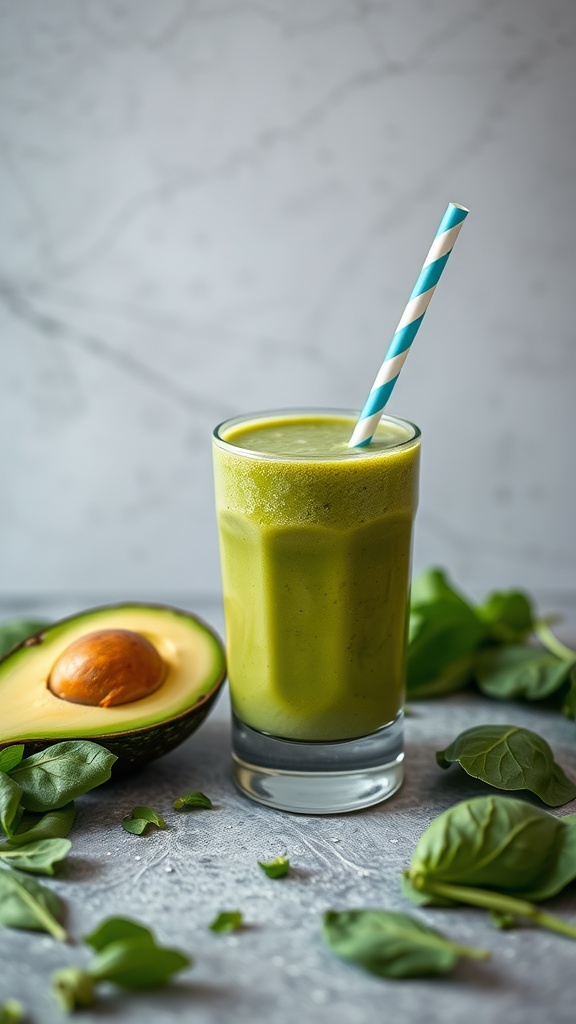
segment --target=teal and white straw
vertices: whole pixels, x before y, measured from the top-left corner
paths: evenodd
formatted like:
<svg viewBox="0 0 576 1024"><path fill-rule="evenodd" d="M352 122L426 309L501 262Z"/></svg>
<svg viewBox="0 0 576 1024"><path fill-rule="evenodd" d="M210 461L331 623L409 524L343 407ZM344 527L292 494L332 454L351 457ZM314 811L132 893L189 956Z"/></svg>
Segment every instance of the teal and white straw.
<svg viewBox="0 0 576 1024"><path fill-rule="evenodd" d="M392 392L413 340L419 328L441 275L457 238L463 222L469 211L461 205L450 203L447 208L403 314L400 320L385 358L352 434L348 447L352 448L367 446L372 439L382 415L385 406Z"/></svg>

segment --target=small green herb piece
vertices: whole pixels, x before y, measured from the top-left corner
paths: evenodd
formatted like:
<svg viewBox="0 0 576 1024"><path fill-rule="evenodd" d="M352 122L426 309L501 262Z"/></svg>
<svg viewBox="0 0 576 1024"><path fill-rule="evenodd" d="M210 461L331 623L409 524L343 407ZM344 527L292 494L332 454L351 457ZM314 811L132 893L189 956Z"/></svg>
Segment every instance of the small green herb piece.
<svg viewBox="0 0 576 1024"><path fill-rule="evenodd" d="M84 969L73 967L61 968L53 973L51 981L51 990L56 1000L65 1012L72 1012L78 1009L84 1009L92 1006L95 1001L95 981Z"/></svg>
<svg viewBox="0 0 576 1024"><path fill-rule="evenodd" d="M363 909L340 912L327 911L323 920L323 935L326 943L333 953L360 966L370 973L380 977L395 978L422 977L447 973L454 969L461 956L484 960L491 958L488 951L462 946L447 939L440 933L407 914L378 910Z"/></svg>
<svg viewBox="0 0 576 1024"><path fill-rule="evenodd" d="M290 869L290 862L285 856L279 856L268 862L257 862L268 878L280 878L286 876Z"/></svg>
<svg viewBox="0 0 576 1024"><path fill-rule="evenodd" d="M64 908L60 899L52 892L33 879L14 871L0 870L0 925L13 928L47 932L60 941L65 941L66 933L61 924Z"/></svg>
<svg viewBox="0 0 576 1024"><path fill-rule="evenodd" d="M576 797L576 785L569 780L560 766L555 762L553 752L546 741L531 730L509 725L485 725L469 729L460 734L445 750L437 752L436 758L440 767L446 769L453 763L458 763L469 775L498 789L510 791L529 790L550 806L560 806Z"/></svg>
<svg viewBox="0 0 576 1024"><path fill-rule="evenodd" d="M8 999L0 1008L0 1024L22 1024L25 1020L25 1011L23 1006L17 999Z"/></svg>
<svg viewBox="0 0 576 1024"><path fill-rule="evenodd" d="M509 645L484 650L477 657L474 668L474 675L479 688L485 695L493 698L506 700L520 697L530 701L539 701L552 695L569 679L573 664L559 659L553 654L522 645Z"/></svg>
<svg viewBox="0 0 576 1024"><path fill-rule="evenodd" d="M0 624L0 657L3 657L14 647L30 637L40 632L50 624L43 620L16 619Z"/></svg>
<svg viewBox="0 0 576 1024"><path fill-rule="evenodd" d="M24 744L18 744L7 747L0 751L0 771L8 773L21 762L24 754Z"/></svg>
<svg viewBox="0 0 576 1024"><path fill-rule="evenodd" d="M67 838L50 838L42 839L22 845L14 845L10 841L0 845L0 860L12 867L29 873L47 875L54 875L56 865L62 862L70 851L72 844Z"/></svg>
<svg viewBox="0 0 576 1024"><path fill-rule="evenodd" d="M0 772L0 825L7 836L11 837L13 833L13 828L19 807L22 795L22 789L9 775L4 772Z"/></svg>
<svg viewBox="0 0 576 1024"><path fill-rule="evenodd" d="M229 933L241 929L243 925L243 914L238 911L232 911L228 912L220 912L209 926L212 931L216 933Z"/></svg>
<svg viewBox="0 0 576 1024"><path fill-rule="evenodd" d="M72 740L57 743L21 761L10 773L11 777L22 789L22 804L28 811L43 812L59 808L108 780L117 757L98 744L87 740Z"/></svg>
<svg viewBox="0 0 576 1024"><path fill-rule="evenodd" d="M181 811L189 808L194 809L213 809L213 804L209 797L201 792L196 791L184 795L177 798L174 802L173 806L174 810Z"/></svg>
<svg viewBox="0 0 576 1024"><path fill-rule="evenodd" d="M423 833L414 850L409 868L403 874L403 888L406 895L417 904L451 905L463 903L527 919L546 928L576 938L576 928L541 910L534 904L560 893L576 876L576 814L559 818L517 799L489 796L461 802L438 816Z"/></svg>
<svg viewBox="0 0 576 1024"><path fill-rule="evenodd" d="M166 829L166 824L164 819L160 816L151 808L144 806L137 806L126 816L122 819L122 827L128 832L135 835L142 835L151 828Z"/></svg>
<svg viewBox="0 0 576 1024"><path fill-rule="evenodd" d="M512 914L497 910L492 909L489 914L492 925L499 930L511 930L517 926L517 920Z"/></svg>

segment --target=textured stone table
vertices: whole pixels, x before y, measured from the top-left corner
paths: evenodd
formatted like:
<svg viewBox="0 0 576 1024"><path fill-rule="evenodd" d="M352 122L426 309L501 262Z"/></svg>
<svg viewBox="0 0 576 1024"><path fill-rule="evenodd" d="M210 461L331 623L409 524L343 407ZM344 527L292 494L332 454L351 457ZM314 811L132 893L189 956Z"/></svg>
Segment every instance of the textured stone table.
<svg viewBox="0 0 576 1024"><path fill-rule="evenodd" d="M194 957L195 965L168 988L152 994L125 995L111 989L103 993L98 1008L77 1018L85 1024L103 1020L165 1024L189 1019L197 1024L288 1024L311 1021L315 1024L363 1024L367 1021L488 1024L500 1020L510 1024L574 1022L576 944L557 935L526 926L510 932L495 931L484 913L467 908L416 910L403 899L398 881L420 833L437 813L461 799L484 791L455 767L446 773L436 767L434 752L464 728L485 722L509 722L534 728L547 738L567 772L576 778L576 726L549 709L491 702L473 694L414 705L407 721L407 779L401 791L387 803L359 813L330 817L289 816L251 803L236 792L230 774L227 694L204 726L180 748L136 775L79 799L70 860L60 878L46 882L66 899L72 944L67 947L42 934L0 929L0 999L15 995L26 1004L32 1023L57 1024L64 1016L48 994L49 974L61 965L88 963L89 956L78 940L111 913L129 915L151 926L164 943L180 947ZM453 975L445 979L384 982L334 958L323 946L320 931L322 911L366 906L411 911L459 942L491 948L492 962L462 961ZM168 829L143 838L123 832L120 819L137 804L151 805L167 819ZM172 811L173 797L194 788L212 797L215 811L182 814ZM215 935L207 927L219 910L242 910L248 927L233 936ZM293 866L290 876L277 881L266 879L256 862L286 853ZM549 909L576 922L576 890L549 902ZM575 812L576 801L557 813ZM205 616L214 622L213 608Z"/></svg>

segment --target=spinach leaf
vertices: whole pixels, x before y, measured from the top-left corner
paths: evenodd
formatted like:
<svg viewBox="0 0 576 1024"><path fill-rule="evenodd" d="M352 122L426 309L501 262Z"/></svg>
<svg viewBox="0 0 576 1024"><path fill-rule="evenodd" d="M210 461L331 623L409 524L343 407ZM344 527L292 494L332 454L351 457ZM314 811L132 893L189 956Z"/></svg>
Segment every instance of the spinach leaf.
<svg viewBox="0 0 576 1024"><path fill-rule="evenodd" d="M576 937L576 928L540 910L531 901L540 901L557 894L576 877L576 815L559 818L517 799L488 796L464 801L445 811L430 824L417 843L408 870L404 872L403 889L408 898L419 904L432 903L465 903L528 918L545 927Z"/></svg>
<svg viewBox="0 0 576 1024"><path fill-rule="evenodd" d="M461 662L463 669L467 669L466 659L477 650L488 634L488 628L468 605L439 600L434 604L418 607L411 612L409 641L407 655L407 690L410 697L417 691L422 691L439 677L455 662ZM470 671L460 671L455 678L451 678L450 691L467 684ZM450 692L445 685L438 692Z"/></svg>
<svg viewBox="0 0 576 1024"><path fill-rule="evenodd" d="M243 914L238 911L231 911L227 912L220 912L209 926L210 930L216 933L229 933L241 929L243 925Z"/></svg>
<svg viewBox="0 0 576 1024"><path fill-rule="evenodd" d="M439 601L443 601L457 607L464 607L468 609L472 607L469 601L449 582L447 574L444 570L436 567L431 567L424 570L413 579L411 586L411 608L416 609L432 605Z"/></svg>
<svg viewBox="0 0 576 1024"><path fill-rule="evenodd" d="M269 879L270 878L278 878L286 876L290 869L290 862L285 856L279 856L278 857L268 862L257 862Z"/></svg>
<svg viewBox="0 0 576 1024"><path fill-rule="evenodd" d="M493 641L505 643L517 643L526 638L533 631L535 620L531 600L525 593L516 591L502 593L496 592L490 595L484 605L478 608L478 614L489 625Z"/></svg>
<svg viewBox="0 0 576 1024"><path fill-rule="evenodd" d="M13 833L13 828L19 807L22 794L22 788L6 773L0 771L0 825L6 835L10 837Z"/></svg>
<svg viewBox="0 0 576 1024"><path fill-rule="evenodd" d="M8 773L19 764L23 757L24 751L24 744L15 744L5 748L0 751L0 771Z"/></svg>
<svg viewBox="0 0 576 1024"><path fill-rule="evenodd" d="M49 811L44 814L24 813L15 832L10 839L11 846L23 846L41 839L65 838L69 835L75 816L75 804L71 802L63 807L55 810Z"/></svg>
<svg viewBox="0 0 576 1024"><path fill-rule="evenodd" d="M124 940L110 944L100 952L90 969L90 975L94 980L111 982L120 987L131 990L145 990L164 985L171 975L189 966L191 962L189 958L178 950L158 946L137 940Z"/></svg>
<svg viewBox="0 0 576 1024"><path fill-rule="evenodd" d="M43 620L16 619L0 624L0 657L3 657L14 647L30 637L40 632L50 624Z"/></svg>
<svg viewBox="0 0 576 1024"><path fill-rule="evenodd" d="M94 931L84 938L84 942L98 952L115 942L136 940L140 943L147 943L152 946L156 945L153 933L146 927L130 919L118 917L112 917L101 922Z"/></svg>
<svg viewBox="0 0 576 1024"><path fill-rule="evenodd" d="M547 742L537 734L530 730L510 725L485 725L469 729L460 734L445 750L437 752L436 758L440 768L449 768L452 763L457 763L471 776L501 790L513 791L525 789L533 793L550 806L560 806L576 797L576 785L569 780L560 766L555 762L553 753Z"/></svg>
<svg viewBox="0 0 576 1024"><path fill-rule="evenodd" d="M58 896L33 879L14 871L0 870L0 926L29 930L46 931L62 942L66 940L66 933L61 924L64 908Z"/></svg>
<svg viewBox="0 0 576 1024"><path fill-rule="evenodd" d="M573 667L570 662L560 660L552 654L521 645L508 645L483 651L478 656L475 664L474 673L479 689L487 696L500 699L510 699L521 697L531 701L541 700L550 696L558 690L567 680Z"/></svg>
<svg viewBox="0 0 576 1024"><path fill-rule="evenodd" d="M145 806L137 806L126 816L122 820L122 827L128 832L135 835L141 835L153 828L166 829L166 822L153 809Z"/></svg>
<svg viewBox="0 0 576 1024"><path fill-rule="evenodd" d="M174 810L181 811L189 808L194 809L213 809L212 801L203 793L196 791L180 796L174 801L173 806Z"/></svg>
<svg viewBox="0 0 576 1024"><path fill-rule="evenodd" d="M0 1024L22 1024L25 1020L25 1013L24 1008L18 1000L12 999L8 999L0 1008Z"/></svg>
<svg viewBox="0 0 576 1024"><path fill-rule="evenodd" d="M323 919L323 936L328 947L338 956L357 964L369 972L380 977L395 978L419 977L449 973L461 957L470 957L478 959L490 959L489 951L461 946L447 939L440 933L407 914L381 910L361 909L341 912L327 911Z"/></svg>
<svg viewBox="0 0 576 1024"><path fill-rule="evenodd" d="M32 874L54 875L56 865L62 862L70 851L72 845L69 839L62 838L41 839L24 845L14 845L11 841L0 845L0 860L12 867Z"/></svg>
<svg viewBox="0 0 576 1024"><path fill-rule="evenodd" d="M117 758L99 744L86 740L72 740L57 743L21 761L17 767L11 771L11 777L23 788L22 803L27 810L41 812L59 808L109 779L112 767Z"/></svg>
<svg viewBox="0 0 576 1024"><path fill-rule="evenodd" d="M180 951L163 947L157 944L153 932L129 918L106 918L85 940L98 954L87 971L72 967L59 970L52 975L52 992L66 1011L93 1005L96 987L100 982L109 982L128 990L146 990L165 984L171 975L192 964L192 960Z"/></svg>

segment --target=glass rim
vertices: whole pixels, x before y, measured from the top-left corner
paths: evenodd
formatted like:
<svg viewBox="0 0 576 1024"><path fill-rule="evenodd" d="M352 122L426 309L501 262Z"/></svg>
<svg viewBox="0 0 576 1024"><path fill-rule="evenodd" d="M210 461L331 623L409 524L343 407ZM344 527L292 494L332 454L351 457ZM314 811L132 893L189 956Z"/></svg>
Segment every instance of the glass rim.
<svg viewBox="0 0 576 1024"><path fill-rule="evenodd" d="M316 455L273 453L245 448L227 440L223 435L224 431L240 424L269 419L293 419L303 415L318 418L328 415L349 419L356 423L361 411L345 408L312 406L310 407L293 407L264 410L238 415L222 421L213 429L213 444L225 451L248 458L264 461L279 462L329 462L350 460L351 454L355 459L381 457L385 457L414 446L420 442L421 430L416 424L409 420L386 414L381 419L403 427L408 427L412 435L401 442L383 448L359 447L347 450L341 454Z"/></svg>

